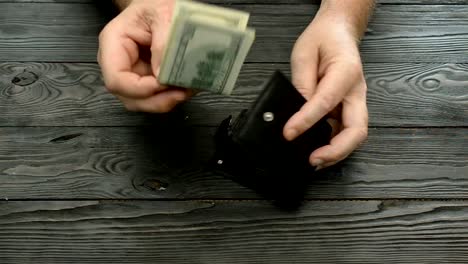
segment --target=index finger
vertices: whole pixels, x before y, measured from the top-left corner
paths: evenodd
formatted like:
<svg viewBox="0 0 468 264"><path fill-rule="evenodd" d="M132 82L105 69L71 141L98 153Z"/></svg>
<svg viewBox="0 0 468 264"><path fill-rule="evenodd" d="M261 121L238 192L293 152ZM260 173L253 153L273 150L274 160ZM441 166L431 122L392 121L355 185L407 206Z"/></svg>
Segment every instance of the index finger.
<svg viewBox="0 0 468 264"><path fill-rule="evenodd" d="M98 61L101 66L104 79L107 88L111 92L125 97L134 98L142 98L147 97L159 91L161 87L154 76L150 75L145 76L141 76L132 71L132 67L138 60L139 55L138 42L144 42L145 45L148 41L145 39L149 37L149 43L151 43L151 34L146 36L145 32L141 32L141 30L135 29L133 34L129 35L124 31L115 28L115 31L108 30L103 32L100 37L100 48Z"/></svg>
<svg viewBox="0 0 468 264"><path fill-rule="evenodd" d="M311 127L318 121L335 108L343 99L348 92L355 84L349 80L352 72L352 70L344 65L336 65L335 67L330 69L321 80L318 85L315 93L310 100L306 102L302 108L289 119L284 128L284 135L287 140L293 140L299 135L303 133Z"/></svg>
<svg viewBox="0 0 468 264"><path fill-rule="evenodd" d="M331 139L330 144L315 150L310 157L311 165L325 167L332 165L345 158L361 144L367 138L368 126L368 114L365 95L363 96L350 96L348 100L343 105L343 123L344 129L334 137Z"/></svg>

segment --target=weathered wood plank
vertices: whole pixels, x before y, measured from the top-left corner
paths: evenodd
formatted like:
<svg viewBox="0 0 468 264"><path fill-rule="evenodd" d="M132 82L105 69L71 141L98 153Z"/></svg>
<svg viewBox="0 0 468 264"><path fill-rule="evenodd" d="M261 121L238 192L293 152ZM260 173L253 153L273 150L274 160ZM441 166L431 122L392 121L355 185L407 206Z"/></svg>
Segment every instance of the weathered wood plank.
<svg viewBox="0 0 468 264"><path fill-rule="evenodd" d="M49 3L29 3L25 9L22 3L2 3L0 10L0 45L0 61L58 61L95 62L98 32L105 25L106 19L93 4ZM380 5L377 9L373 20L369 27L368 33L362 44L363 60L369 62L468 62L468 48L466 44L468 40L468 5ZM287 62L295 40L312 18L317 8L315 4L289 5L291 4L275 5L268 4L254 5L235 5L239 9L251 12L251 25L257 29L257 39L247 60L249 62Z"/></svg>
<svg viewBox="0 0 468 264"><path fill-rule="evenodd" d="M214 128L192 127L181 124L162 123L158 126L114 128L69 128L59 127L15 128L0 128L0 199L165 199L230 199L259 198L256 194L208 169L205 165L212 155ZM387 198L468 198L468 129L443 128L439 129L371 129L368 141L342 164L315 175L311 180L307 197L320 199Z"/></svg>
<svg viewBox="0 0 468 264"><path fill-rule="evenodd" d="M321 0L199 0L202 2L217 4L312 4L320 4ZM402 4L406 5L410 4L433 5L451 5L455 4L464 5L468 5L468 2L465 0L443 0L445 1L437 0L375 0L379 4ZM96 0L0 0L0 3L94 3Z"/></svg>
<svg viewBox="0 0 468 264"><path fill-rule="evenodd" d="M465 263L468 256L468 203L464 201L390 201L309 201L299 212L288 212L280 211L265 202L205 201L171 202L138 201L128 202L84 201L68 202L0 202L0 262L5 264L22 263L80 263L283 263L423 263Z"/></svg>
<svg viewBox="0 0 468 264"><path fill-rule="evenodd" d="M401 64L382 63L365 65L365 73L368 86L368 104L370 116L370 125L383 126L398 124L397 126L431 126L435 120L440 120L442 126L454 126L458 125L465 126L468 122L468 64Z"/></svg>
<svg viewBox="0 0 468 264"><path fill-rule="evenodd" d="M403 63L396 64L390 63L369 63L364 65L368 88L368 104L370 115L370 125L379 127L392 126L464 126L468 124L468 64L425 64ZM253 102L260 91L263 81L267 79L276 68L290 74L288 65L263 64L259 65L245 65L239 79L236 89L231 97L218 96L205 93L195 98L186 108L193 123L200 123L205 119L208 112L212 119L218 117L223 118L233 112L237 112L248 107ZM197 103L209 111L205 113L190 110Z"/></svg>
<svg viewBox="0 0 468 264"><path fill-rule="evenodd" d="M13 60L55 61L72 60L78 61L82 60L95 61L98 35L101 29L106 23L105 17L100 16L97 8L93 4L49 3L2 3L0 7L0 60L4 61Z"/></svg>
<svg viewBox="0 0 468 264"><path fill-rule="evenodd" d="M92 64L55 63L0 63L0 126L112 126L145 125L156 122L164 116L132 113L125 110L121 103L105 90L98 65ZM392 126L468 126L468 64L367 63L365 67L369 90L368 95L368 103L370 114L370 125L379 127ZM289 64L246 64L243 68L235 91L231 97L202 93L171 115L176 119L188 119L184 121L190 124L216 126L225 118L249 107L260 91L263 82L268 79L274 70L279 69L289 75Z"/></svg>

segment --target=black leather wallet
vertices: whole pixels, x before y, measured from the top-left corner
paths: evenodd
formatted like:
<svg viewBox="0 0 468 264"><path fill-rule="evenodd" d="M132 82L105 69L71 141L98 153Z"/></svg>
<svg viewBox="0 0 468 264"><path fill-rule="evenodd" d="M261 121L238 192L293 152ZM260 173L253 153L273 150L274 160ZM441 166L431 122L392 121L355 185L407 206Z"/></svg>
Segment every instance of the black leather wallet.
<svg viewBox="0 0 468 264"><path fill-rule="evenodd" d="M309 160L310 152L322 146L328 144L331 133L331 126L323 119L318 122L311 128L293 141L287 141L283 135L283 128L289 118L301 108L306 101L285 76L277 70L266 84L264 88L250 109L242 111L234 122L230 116L221 123L215 136L216 150L212 163L216 170L220 172L239 183L255 190L265 197L281 202L285 202L289 204L303 199L304 193L310 176L316 169L310 165Z"/></svg>

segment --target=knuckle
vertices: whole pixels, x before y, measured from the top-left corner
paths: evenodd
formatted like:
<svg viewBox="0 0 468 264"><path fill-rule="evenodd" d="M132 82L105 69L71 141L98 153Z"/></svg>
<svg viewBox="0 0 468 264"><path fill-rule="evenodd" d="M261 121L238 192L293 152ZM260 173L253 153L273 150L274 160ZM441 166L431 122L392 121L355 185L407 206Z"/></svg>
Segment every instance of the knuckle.
<svg viewBox="0 0 468 264"><path fill-rule="evenodd" d="M99 48L96 55L96 59L98 63L98 64L101 68L101 71L103 71L105 66L103 63L102 56L102 54L103 56L102 51L100 46Z"/></svg>
<svg viewBox="0 0 468 264"><path fill-rule="evenodd" d="M103 30L102 29L98 36L98 40L101 45L104 37L105 32L104 34L105 30L105 27Z"/></svg>
<svg viewBox="0 0 468 264"><path fill-rule="evenodd" d="M152 44L150 48L151 54L155 54L158 55L162 53L163 48L162 44L155 42L153 43Z"/></svg>
<svg viewBox="0 0 468 264"><path fill-rule="evenodd" d="M319 97L318 98L318 103L321 108L327 113L331 111L335 108L335 101L332 95L324 94Z"/></svg>
<svg viewBox="0 0 468 264"><path fill-rule="evenodd" d="M364 80L364 76L362 79L362 83L361 88L362 86L362 92L364 93L364 97L365 96L368 89L368 88L365 78Z"/></svg>
<svg viewBox="0 0 468 264"><path fill-rule="evenodd" d="M105 86L107 90L111 93L117 93L118 89L118 83L113 79L107 78L109 79L105 79Z"/></svg>
<svg viewBox="0 0 468 264"><path fill-rule="evenodd" d="M369 121L368 111L366 107L364 107L365 109L364 108L365 114L363 116L363 124L365 125L366 133L368 132L368 126L367 128Z"/></svg>
<svg viewBox="0 0 468 264"><path fill-rule="evenodd" d="M159 105L155 111L156 112L162 113L166 113L171 111L173 107L173 104L169 103L164 103L166 104Z"/></svg>
<svg viewBox="0 0 468 264"><path fill-rule="evenodd" d="M119 27L115 20L112 20L99 32L98 39L99 44L103 44L106 40L106 38L107 38L113 34L115 34L117 28Z"/></svg>
<svg viewBox="0 0 468 264"><path fill-rule="evenodd" d="M154 113L166 113L170 111L171 110L167 104L153 103L149 104L149 102L145 102L138 106L138 110L143 112Z"/></svg>
<svg viewBox="0 0 468 264"><path fill-rule="evenodd" d="M310 115L306 115L301 121L299 124L300 125L295 128L297 129L299 133L302 133L308 129L314 124L315 120L314 116Z"/></svg>
<svg viewBox="0 0 468 264"><path fill-rule="evenodd" d="M103 28L99 34L98 39L100 44L101 43L102 43L107 34L109 30L110 24L109 24Z"/></svg>
<svg viewBox="0 0 468 264"><path fill-rule="evenodd" d="M363 74L363 72L362 65L360 61L352 61L351 63L350 61L350 66L348 66L352 69L353 73L358 74Z"/></svg>
<svg viewBox="0 0 468 264"><path fill-rule="evenodd" d="M346 72L351 76L360 77L363 79L364 73L362 64L360 60L358 59L350 59L345 63L341 64L342 69Z"/></svg>
<svg viewBox="0 0 468 264"><path fill-rule="evenodd" d="M365 141L367 139L368 135L368 129L367 127L363 127L357 130L357 132L358 138L360 142L358 143L361 143Z"/></svg>
<svg viewBox="0 0 468 264"><path fill-rule="evenodd" d="M306 64L310 62L310 57L305 54L301 52L302 53L293 53L293 57L292 55L290 59L291 64L298 65L296 66L301 66Z"/></svg>
<svg viewBox="0 0 468 264"><path fill-rule="evenodd" d="M346 158L347 155L344 153L339 153L335 151L336 152L331 153L329 157L328 161L331 162L335 163L342 160Z"/></svg>
<svg viewBox="0 0 468 264"><path fill-rule="evenodd" d="M125 108L129 111L134 112L138 111L138 107L135 104L127 102L123 102Z"/></svg>
<svg viewBox="0 0 468 264"><path fill-rule="evenodd" d="M105 29L104 27L100 32L98 36L98 40L100 44L102 42Z"/></svg>
<svg viewBox="0 0 468 264"><path fill-rule="evenodd" d="M153 110L153 112L158 113L166 113L170 112L171 109L167 106L161 106Z"/></svg>
<svg viewBox="0 0 468 264"><path fill-rule="evenodd" d="M162 104L161 104L159 108L160 112L165 113L172 111L172 110L181 102L174 99L171 99L166 101Z"/></svg>

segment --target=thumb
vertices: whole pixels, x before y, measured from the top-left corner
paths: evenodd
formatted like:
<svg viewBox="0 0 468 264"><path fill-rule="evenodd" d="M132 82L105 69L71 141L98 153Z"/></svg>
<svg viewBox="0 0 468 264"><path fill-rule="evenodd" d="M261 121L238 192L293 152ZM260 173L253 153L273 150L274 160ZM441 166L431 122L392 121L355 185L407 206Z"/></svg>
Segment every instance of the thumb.
<svg viewBox="0 0 468 264"><path fill-rule="evenodd" d="M156 78L159 74L160 67L166 46L169 39L170 28L172 19L173 18L174 4L175 1L166 1L168 2L167 6L161 7L158 17L154 18L151 27L152 40L151 47L151 61L152 69L156 76Z"/></svg>
<svg viewBox="0 0 468 264"><path fill-rule="evenodd" d="M317 84L318 76L318 66L319 60L318 51L312 52L305 52L302 50L298 50L294 49L293 54L294 54L291 59L291 70L292 82L294 86L303 97L308 100L312 97L315 91ZM301 54L296 56L296 53Z"/></svg>
<svg viewBox="0 0 468 264"><path fill-rule="evenodd" d="M151 54L151 64L153 72L156 76L156 78L159 74L160 67L164 53L164 50L168 39L168 30L160 30L157 32L153 31L152 35Z"/></svg>

